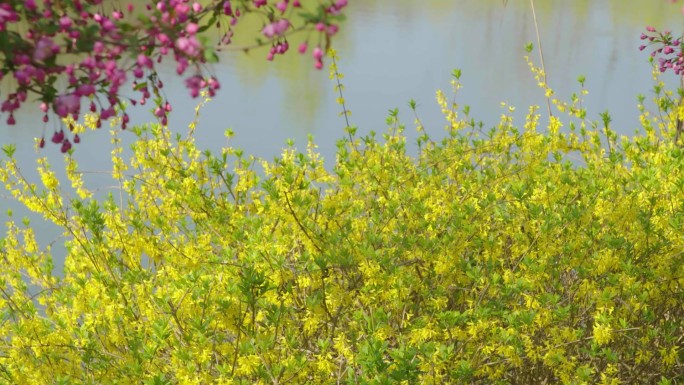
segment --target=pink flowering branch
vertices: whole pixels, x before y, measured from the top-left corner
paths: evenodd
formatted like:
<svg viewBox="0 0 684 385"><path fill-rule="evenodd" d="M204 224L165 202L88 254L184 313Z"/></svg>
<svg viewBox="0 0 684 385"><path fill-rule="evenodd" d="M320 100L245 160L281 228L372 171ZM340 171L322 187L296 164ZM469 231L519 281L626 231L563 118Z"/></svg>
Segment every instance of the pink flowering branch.
<svg viewBox="0 0 684 385"><path fill-rule="evenodd" d="M656 48L649 54L654 58L658 58L659 71L664 72L671 70L677 75L684 76L684 60L682 36L675 39L670 31L658 32L654 27L648 26L645 33L641 34L640 39L646 43L639 47L640 50L645 50L648 46L655 45Z"/></svg>
<svg viewBox="0 0 684 385"><path fill-rule="evenodd" d="M38 98L45 123L53 114L60 118L71 117L78 120L83 100L87 102L89 110L99 114L98 125L122 111L126 100L132 105L143 104L152 99L158 107L153 112L165 126L172 107L162 95L163 83L157 74L157 65L167 58L176 62L176 73L184 78L190 95L196 98L204 89L212 96L221 87L216 77L209 75L208 63L219 60L215 52L231 45L235 25L248 13L259 14L264 22L257 45L272 45L266 59L271 60L289 50L287 38L291 33L302 31L318 34L319 42L313 55L315 68L322 68L322 59L317 53L323 39L328 45L330 37L336 33L342 17L341 12L349 3L345 0L215 0L204 6L193 0L150 0L142 10L135 10L131 4L121 9L118 2L107 3L101 0L11 0L0 3L0 79L10 76L14 81L0 106L0 110L9 125L16 124L14 114L32 93ZM61 130L52 135L52 142L61 145L62 151L71 149L70 138ZM124 97L120 88L133 79L133 90L138 96ZM217 32L219 44L210 44L205 33L208 29ZM294 11L304 19L303 25L295 26L291 22ZM122 128L126 128L128 116L123 112ZM77 143L81 140L75 136L71 139Z"/></svg>
<svg viewBox="0 0 684 385"><path fill-rule="evenodd" d="M646 33L642 33L640 39L645 43L638 47L642 51L651 45L656 47L650 54L653 59L657 58L658 68L663 73L672 70L680 79L681 86L680 91L681 98L680 105L684 102L684 34L677 38L673 37L671 31L658 32L653 26L646 26ZM679 142L679 138L684 134L684 123L681 119L677 118L676 123L676 128L675 143ZM670 0L671 3L675 3L679 0ZM684 14L684 5L681 12Z"/></svg>

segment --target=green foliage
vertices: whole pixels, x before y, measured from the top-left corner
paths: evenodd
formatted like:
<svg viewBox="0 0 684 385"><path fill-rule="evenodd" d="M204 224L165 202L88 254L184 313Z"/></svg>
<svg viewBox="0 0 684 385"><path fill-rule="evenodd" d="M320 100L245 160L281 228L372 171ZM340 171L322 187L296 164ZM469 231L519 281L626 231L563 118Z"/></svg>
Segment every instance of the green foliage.
<svg viewBox="0 0 684 385"><path fill-rule="evenodd" d="M642 106L644 134L620 138L609 127L587 122L578 97L569 105L553 100L559 111L569 113L567 130L556 116L541 130L536 106L530 109L523 128L515 127L507 106L499 124L487 131L439 94L437 98L448 122L445 138L437 142L422 132L418 155L409 155L397 111L391 110L386 134L340 139L334 168L326 169L312 142L303 153L290 146L273 162L258 161L229 146L217 154L197 149L191 136L175 138L161 126L139 127L131 158L123 160L118 146L113 153L113 177L122 190L99 201L84 186L73 158L66 156L68 177L78 197L68 196L44 160L38 162L42 188L24 179L11 156L1 163L0 180L21 203L63 228L68 251L63 278L53 276L50 250L39 250L31 228L8 219L6 235L0 244L0 337L0 383L7 384L267 384L392 384L499 383L504 384L679 383L684 372L683 327L684 243L684 150L672 141L673 123L666 113L653 118ZM610 147L601 144L607 135Z"/></svg>

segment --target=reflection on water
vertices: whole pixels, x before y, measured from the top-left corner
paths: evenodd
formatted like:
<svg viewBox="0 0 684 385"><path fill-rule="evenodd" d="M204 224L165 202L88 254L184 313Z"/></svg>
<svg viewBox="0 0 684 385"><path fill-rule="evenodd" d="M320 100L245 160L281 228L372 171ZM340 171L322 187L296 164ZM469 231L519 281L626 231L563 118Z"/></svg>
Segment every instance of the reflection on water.
<svg viewBox="0 0 684 385"><path fill-rule="evenodd" d="M543 103L523 59L523 45L535 40L529 2L520 0L432 0L417 2L410 0L366 0L353 2L348 10L348 21L334 42L342 58L341 69L346 75L348 99L354 108L355 122L363 128L377 130L376 121L382 123L384 111L395 106L404 106L409 99L416 98L426 107L432 104L434 90L448 87L449 74L453 68L463 68L465 88L461 99L472 106L479 118L495 124L486 114L498 115L497 106L503 100L522 108L531 103ZM638 92L648 92L652 83L645 54L637 52L639 34L647 24L678 30L684 19L673 6L664 1L647 2L635 0L572 1L546 0L536 4L550 84L562 97L576 90L576 76L586 75L590 92L589 104L599 111L608 108L627 119L616 118L616 126L633 127L633 114L629 113ZM289 136L303 137L309 132L329 136L339 108L334 101L326 71L312 71L313 62L309 55L301 56L295 53L279 57L272 63L263 60L266 53L262 48L246 55L234 52L225 52L222 63L213 67L225 87L203 116L206 131L221 131L229 126L239 132L238 142L245 145L255 141L263 146L262 133L276 141L271 145L247 149L261 155L277 153L283 139ZM168 85L167 96L175 102L177 122L187 122L191 118L193 105L179 79L174 78L174 66L170 63L161 69ZM24 142L42 132L42 125L33 111L25 108L17 114L22 128L8 128L2 122L2 142ZM239 23L236 38L250 36L249 31L258 30L262 20L255 18ZM150 120L146 106L135 110L138 123ZM303 33L292 38L291 46L295 47L307 37ZM101 142L90 134L84 142ZM237 45L249 42L243 39Z"/></svg>
<svg viewBox="0 0 684 385"><path fill-rule="evenodd" d="M412 119L406 103L411 99L417 100L421 118L432 135L441 136L444 122L434 101L435 89L442 88L448 92L451 69L462 68L464 87L457 98L458 103L471 105L472 116L490 126L498 122L501 101L516 106L521 117L530 104L544 105L543 92L537 88L523 57L525 44L536 39L528 0L500 0L358 0L350 2L347 21L334 43L342 59L338 66L345 75L345 96L353 113L352 120L362 132L383 130L387 110L397 107L409 127ZM607 109L612 112L614 129L629 135L638 127L636 97L639 92L649 96L653 84L646 55L638 51L638 37L646 25L682 31L684 17L666 1L618 0L546 0L536 2L549 82L560 98L567 98L578 90L577 75L585 75L589 93L586 103L590 119L598 119L599 113ZM267 52L255 50L246 55L228 52L215 70L222 84L221 92L203 111L196 134L200 147L216 150L227 143L222 132L231 127L237 134L233 144L268 160L279 153L287 138L293 138L303 147L308 133L313 134L327 160L334 159L335 141L342 136L343 123L327 70L314 71L310 55L301 56L293 52L270 63L263 59ZM33 148L33 139L45 130L38 114L24 108L17 117L21 126L9 127L0 122L0 144L17 143L19 163L31 178L34 158L46 155L60 170L61 158L57 146L48 146L37 155ZM190 100L181 80L174 77L174 66L160 69L166 84L165 91L175 108L170 119L175 129L182 130L193 118L195 101ZM94 171L109 169L109 136L103 132L84 135L75 155L84 168ZM135 123L151 121L148 107L136 107L131 114ZM101 174L90 174L86 177L107 191L108 184ZM290 43L293 50L306 35L293 37ZM677 84L674 74L663 78L673 87ZM0 208L9 202L0 197ZM8 204L17 211L16 203Z"/></svg>

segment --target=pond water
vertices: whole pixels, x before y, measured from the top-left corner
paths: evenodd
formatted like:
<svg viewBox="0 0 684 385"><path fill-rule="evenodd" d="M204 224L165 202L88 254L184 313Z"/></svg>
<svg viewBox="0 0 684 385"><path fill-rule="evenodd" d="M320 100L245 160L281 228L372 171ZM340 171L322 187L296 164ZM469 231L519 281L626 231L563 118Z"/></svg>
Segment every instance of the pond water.
<svg viewBox="0 0 684 385"><path fill-rule="evenodd" d="M434 100L436 89L450 92L451 71L461 68L463 88L455 101L471 106L471 115L489 127L497 124L501 111L501 101L517 107L522 117L530 104L544 106L545 101L524 59L526 43L536 41L533 19L529 1L515 0L359 0L350 2L347 21L333 41L340 57L339 68L344 75L345 97L352 112L351 123L358 126L361 132L384 131L388 109L398 108L411 138L413 116L408 106L409 99L417 101L421 119L432 136L441 137L445 123ZM638 128L637 95L650 96L653 82L646 54L638 51L639 36L647 24L661 29L682 30L684 18L674 6L665 1L619 0L542 0L535 3L549 83L558 96L566 99L579 88L576 78L584 74L589 95L585 98L590 118L598 120L601 112L610 110L614 127L621 134L631 134ZM268 159L278 155L289 137L301 148L305 147L307 135L311 134L329 164L334 158L335 141L343 136L344 123L327 70L315 71L309 55L301 56L293 52L270 63L263 59L267 53L262 49L245 55L235 52L227 53L214 69L222 85L220 93L203 109L195 136L201 149L216 150L227 144L223 132L230 127L236 134L230 145L243 148L247 153ZM62 160L59 147L49 144L37 154L33 147L33 138L41 135L44 129L38 114L25 108L17 117L19 126L9 127L0 122L0 144L16 143L19 164L29 177L36 177L31 171L37 156L46 156L59 171ZM174 66L161 71L166 84L165 92L175 108L170 119L173 130L183 131L193 118L196 101L190 99L181 80L174 77ZM110 145L107 132L85 134L74 155L85 170L92 171L108 170ZM59 233L49 225L34 221L43 243L49 242ZM136 107L131 113L134 124L153 120L147 107ZM3 189L0 198L0 208L11 208L19 215L25 212L6 197ZM90 174L88 181L107 191L107 179L98 174ZM672 73L663 78L672 89L679 83ZM302 39L292 38L291 46L296 47ZM536 52L531 57L538 63Z"/></svg>

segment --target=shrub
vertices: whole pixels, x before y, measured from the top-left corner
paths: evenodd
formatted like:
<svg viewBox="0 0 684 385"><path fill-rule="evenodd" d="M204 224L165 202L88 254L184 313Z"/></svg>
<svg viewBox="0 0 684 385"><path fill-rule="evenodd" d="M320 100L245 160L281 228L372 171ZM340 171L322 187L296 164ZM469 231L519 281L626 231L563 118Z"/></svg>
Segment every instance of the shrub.
<svg viewBox="0 0 684 385"><path fill-rule="evenodd" d="M542 130L536 107L531 107L523 128L515 127L508 107L497 126L486 131L440 92L437 97L447 119L447 135L437 142L422 133L416 156L407 152L406 137L394 113L382 138L371 135L340 140L334 167L326 169L312 141L303 153L290 146L273 162L260 161L228 146L217 154L196 149L192 136L175 136L159 124L139 128L128 161L115 145L112 176L121 189L99 200L85 187L74 159L65 156L67 173L75 194L66 194L45 160L38 160L42 188L24 179L11 155L1 164L0 179L18 200L64 229L68 254L63 278L52 275L51 251L38 248L31 227L10 221L0 247L1 317L0 382L10 384L72 383L153 384L295 384L594 383L679 383L683 380L684 258L684 150L673 142L674 119L651 115L641 106L644 132L631 138L616 136L605 113L603 130L585 121L578 97L567 105L554 100L558 109L571 112L565 129L557 116Z"/></svg>

